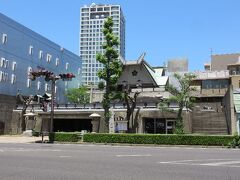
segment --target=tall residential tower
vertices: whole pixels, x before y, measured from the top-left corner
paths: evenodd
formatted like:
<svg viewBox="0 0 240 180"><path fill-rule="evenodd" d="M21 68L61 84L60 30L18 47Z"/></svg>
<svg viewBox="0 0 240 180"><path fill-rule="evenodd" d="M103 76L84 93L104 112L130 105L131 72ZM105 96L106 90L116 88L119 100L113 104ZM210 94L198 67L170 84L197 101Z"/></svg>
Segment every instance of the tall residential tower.
<svg viewBox="0 0 240 180"><path fill-rule="evenodd" d="M102 45L105 41L104 36L102 32L104 21L107 17L111 16L114 22L113 29L114 35L118 37L120 44L118 48L119 53L122 58L125 59L125 19L122 11L120 5L109 5L95 4L93 3L89 6L85 6L81 8L80 17L81 15L80 26L80 54L82 61L82 80L83 84L96 84L100 81L97 75L97 71L104 66L96 60L96 53L103 53Z"/></svg>

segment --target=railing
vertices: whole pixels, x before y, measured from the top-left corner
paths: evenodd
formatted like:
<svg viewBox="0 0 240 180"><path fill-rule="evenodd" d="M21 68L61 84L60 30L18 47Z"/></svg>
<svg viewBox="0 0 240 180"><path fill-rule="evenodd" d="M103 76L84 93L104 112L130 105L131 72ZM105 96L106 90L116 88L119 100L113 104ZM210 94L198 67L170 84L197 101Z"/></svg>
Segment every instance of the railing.
<svg viewBox="0 0 240 180"><path fill-rule="evenodd" d="M100 103L88 103L86 104L56 104L54 107L55 110L59 110L76 109L102 109L102 104ZM140 102L136 104L136 108L159 108L158 103L146 102ZM126 109L127 107L125 103L111 103L110 106L111 108L116 109ZM30 105L29 105L28 109L41 110L43 109L42 105L38 104L32 104ZM22 110L23 106L20 104L21 105L16 105L16 110Z"/></svg>

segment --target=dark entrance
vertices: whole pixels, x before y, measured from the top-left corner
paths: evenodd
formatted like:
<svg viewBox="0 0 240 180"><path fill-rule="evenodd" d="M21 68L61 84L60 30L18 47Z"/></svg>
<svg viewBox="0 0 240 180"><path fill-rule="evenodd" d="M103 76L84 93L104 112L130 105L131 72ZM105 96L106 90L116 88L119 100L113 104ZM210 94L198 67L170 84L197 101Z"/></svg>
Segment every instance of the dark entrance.
<svg viewBox="0 0 240 180"><path fill-rule="evenodd" d="M156 134L172 134L175 126L175 120L171 119L157 118L145 118L144 121L144 131L145 133Z"/></svg>
<svg viewBox="0 0 240 180"><path fill-rule="evenodd" d="M165 119L156 118L152 119L154 118L146 118L145 121L145 133L158 134L165 134L166 132L166 130Z"/></svg>
<svg viewBox="0 0 240 180"><path fill-rule="evenodd" d="M84 130L86 130L91 133L92 129L91 119L54 119L54 123L53 126L54 132L60 131L69 132L79 131Z"/></svg>

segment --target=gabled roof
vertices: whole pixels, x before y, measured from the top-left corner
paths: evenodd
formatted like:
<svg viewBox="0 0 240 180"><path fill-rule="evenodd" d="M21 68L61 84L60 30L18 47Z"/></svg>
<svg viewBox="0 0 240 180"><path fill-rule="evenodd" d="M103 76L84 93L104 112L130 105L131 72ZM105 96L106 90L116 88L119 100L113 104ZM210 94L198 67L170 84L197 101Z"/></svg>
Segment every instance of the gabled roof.
<svg viewBox="0 0 240 180"><path fill-rule="evenodd" d="M168 80L168 76L161 76L163 75L158 72L152 69L148 66L144 64L144 65L150 74L152 78L155 82L157 86L162 86L166 85L166 84Z"/></svg>
<svg viewBox="0 0 240 180"><path fill-rule="evenodd" d="M137 60L131 61L125 61L124 65L126 66L137 65L142 65L146 70L153 81L155 86L164 86L166 85L168 80L168 76L162 76L163 74L164 68L160 68L156 69L156 70L149 65L144 59L144 58L146 54L147 53L143 53Z"/></svg>

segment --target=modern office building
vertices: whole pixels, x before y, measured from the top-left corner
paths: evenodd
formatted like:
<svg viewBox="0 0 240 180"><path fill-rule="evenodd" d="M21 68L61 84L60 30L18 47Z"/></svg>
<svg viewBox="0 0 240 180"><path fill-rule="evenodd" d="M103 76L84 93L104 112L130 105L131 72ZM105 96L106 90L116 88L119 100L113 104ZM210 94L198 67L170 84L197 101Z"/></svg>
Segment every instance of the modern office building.
<svg viewBox="0 0 240 180"><path fill-rule="evenodd" d="M16 99L16 96L19 91L25 96L38 94L42 95L46 92L51 92L51 81L47 82L42 76L33 81L29 77L30 72L40 69L44 69L52 72L57 75L61 73L65 73L70 72L76 75L76 78L69 82L60 80L57 81L55 90L56 94L56 103L66 103L66 98L64 97L65 91L69 88L78 87L81 82L81 62L80 57L65 49L51 41L20 24L0 13L0 106L0 124L11 118L12 107Z"/></svg>
<svg viewBox="0 0 240 180"><path fill-rule="evenodd" d="M103 67L101 63L97 62L96 57L96 53L103 53L102 44L105 42L104 37L102 32L104 21L107 17L111 16L114 22L113 29L114 35L118 37L120 44L118 48L119 53L122 58L125 59L125 19L120 5L109 5L95 4L93 3L89 6L85 6L81 8L80 15L81 18L80 23L80 56L82 60L82 79L84 84L96 84L100 81L97 75L97 71Z"/></svg>

